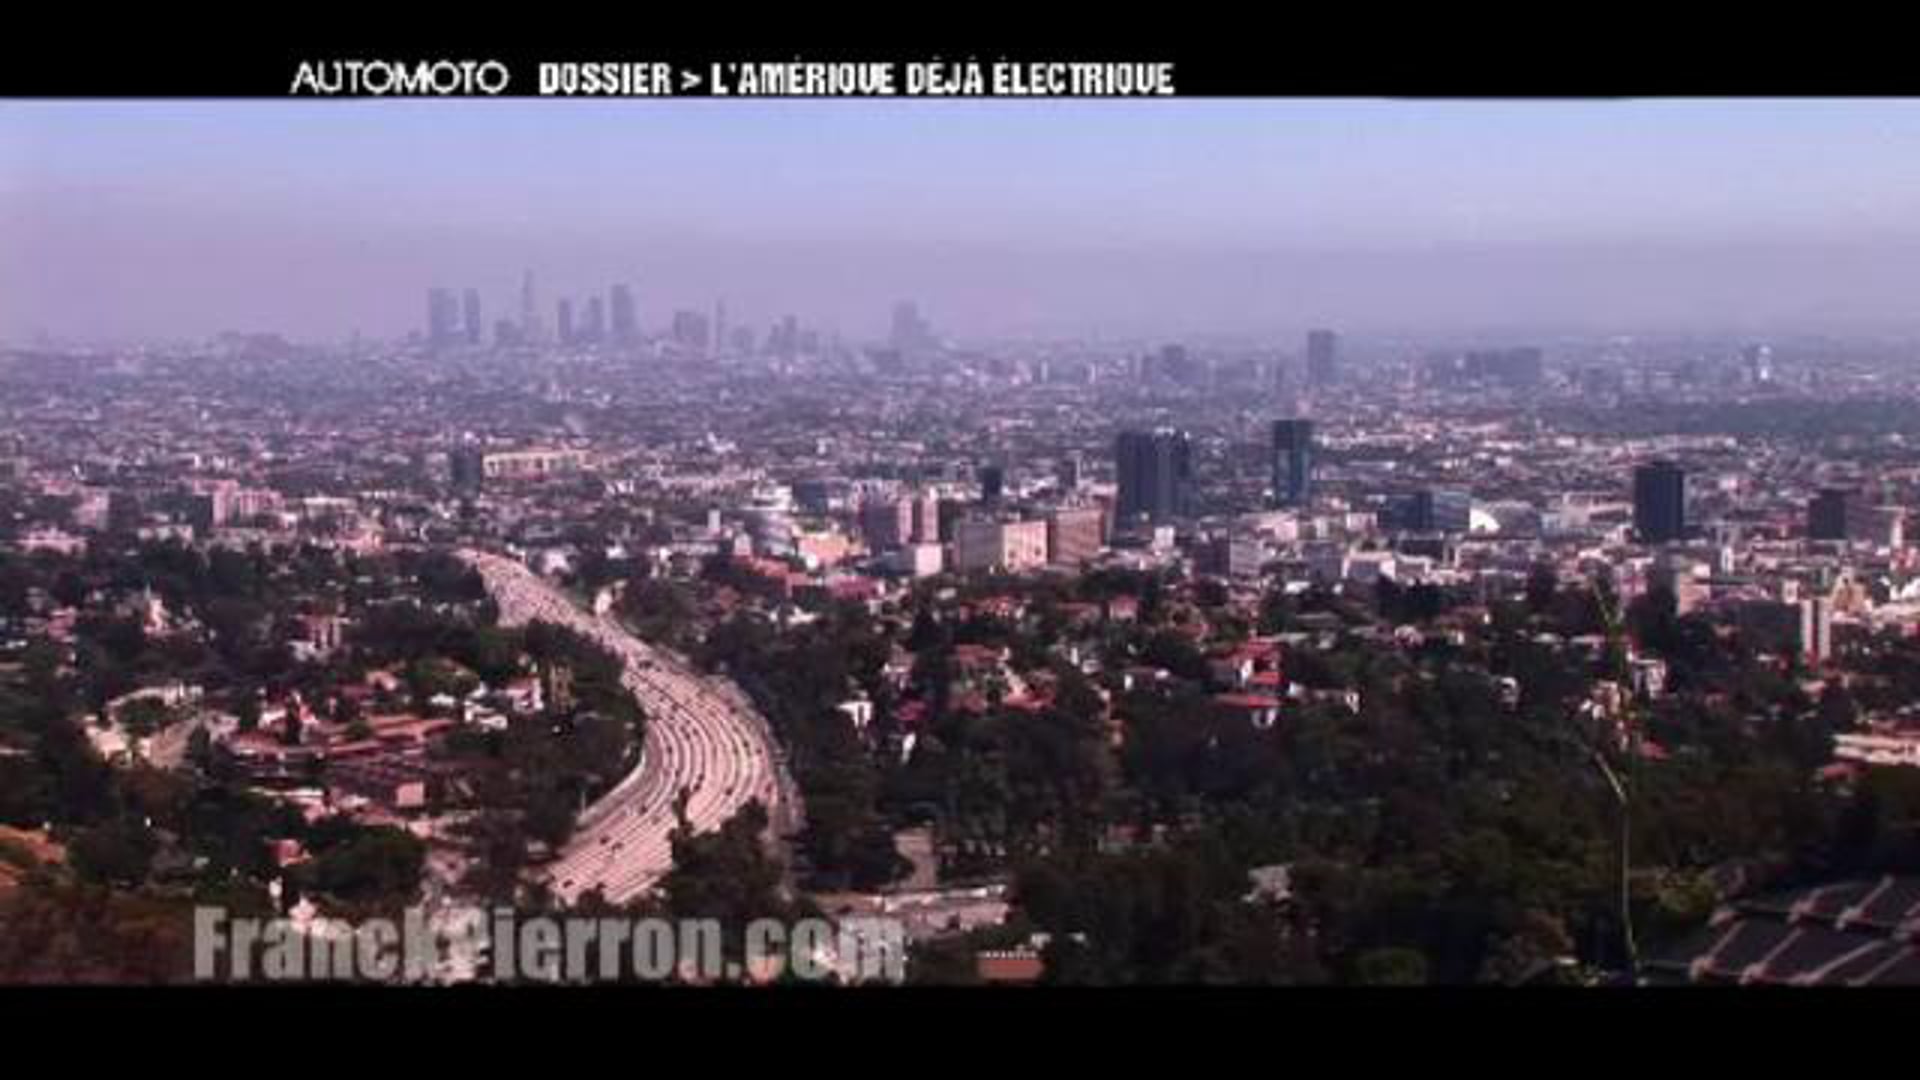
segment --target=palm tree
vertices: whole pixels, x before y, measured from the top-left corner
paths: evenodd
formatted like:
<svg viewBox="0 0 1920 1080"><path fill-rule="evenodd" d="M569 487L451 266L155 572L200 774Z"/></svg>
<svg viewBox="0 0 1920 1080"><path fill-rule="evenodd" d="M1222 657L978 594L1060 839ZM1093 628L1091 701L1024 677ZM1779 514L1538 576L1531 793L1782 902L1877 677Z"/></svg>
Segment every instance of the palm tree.
<svg viewBox="0 0 1920 1080"><path fill-rule="evenodd" d="M1616 720L1625 734L1626 776L1609 759L1603 732L1584 746L1595 766L1607 783L1617 803L1619 832L1618 899L1623 951L1629 976L1638 979L1638 956L1631 909L1631 767L1638 754L1639 732L1622 620L1616 598L1603 580L1596 579L1591 587L1605 627L1608 659L1622 696ZM1590 702L1587 710L1590 716L1600 713Z"/></svg>

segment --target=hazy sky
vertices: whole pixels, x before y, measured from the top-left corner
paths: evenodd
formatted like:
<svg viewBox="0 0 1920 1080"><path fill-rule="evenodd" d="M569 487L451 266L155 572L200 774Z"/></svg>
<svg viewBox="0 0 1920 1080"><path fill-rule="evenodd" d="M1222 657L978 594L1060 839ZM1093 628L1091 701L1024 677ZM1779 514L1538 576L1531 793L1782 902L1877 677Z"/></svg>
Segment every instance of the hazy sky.
<svg viewBox="0 0 1920 1080"><path fill-rule="evenodd" d="M521 271L536 271L547 316L555 296L631 281L647 327L725 295L732 316L761 326L787 311L859 339L881 334L891 301L912 296L938 327L963 334L1291 332L1322 323L1355 330L1564 324L1589 329L1820 328L1920 324L1920 101L1411 102L1351 101L658 101L0 102L0 334L103 338L275 328L309 340L419 329L429 285L481 288L488 322L516 308Z"/></svg>

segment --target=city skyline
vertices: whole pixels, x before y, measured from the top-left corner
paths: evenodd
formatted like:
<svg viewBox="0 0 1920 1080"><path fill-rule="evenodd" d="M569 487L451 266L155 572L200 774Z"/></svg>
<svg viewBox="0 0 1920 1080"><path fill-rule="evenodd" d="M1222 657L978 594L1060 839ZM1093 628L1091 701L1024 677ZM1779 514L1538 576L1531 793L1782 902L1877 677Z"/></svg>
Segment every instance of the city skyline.
<svg viewBox="0 0 1920 1080"><path fill-rule="evenodd" d="M762 334L718 303L657 309L638 342L607 341L652 308L616 279L579 291L530 266L505 297L456 272L411 290L409 341L316 347L245 335L187 347L0 349L0 845L0 981L202 981L203 921L202 895L245 897L317 942L336 918L407 908L423 926L458 928L475 905L565 919L665 912L720 920L817 910L846 935L819 957L841 982L957 984L1218 982L1297 985L1914 984L1920 971L1903 929L1920 917L1920 852L1908 834L1920 752L1920 550L1908 538L1920 497L1920 341L1710 338L1385 343L1330 322L1251 351L1191 342L958 345L911 294L882 309L891 347L834 341L794 314ZM477 965L454 949L418 978L439 985L539 981L545 965ZM864 969L862 942L886 932L893 966ZM1755 877L1728 894L1699 891L1730 864ZM1157 911L1184 920L1180 946L1164 950ZM1439 872L1446 894L1409 895L1403 883ZM1680 884L1674 905L1635 892L1654 880ZM634 955L630 974L675 971ZM714 351L723 324L748 340Z"/></svg>
<svg viewBox="0 0 1920 1080"><path fill-rule="evenodd" d="M1904 330L1913 324L1899 283L1920 272L1920 106L1900 101L1708 101L1408 102L1359 100L1004 104L944 102L538 103L9 103L0 113L0 225L15 240L0 251L0 339L197 338L230 329L278 331L308 341L398 337L418 328L421 289L473 287L504 311L529 267L552 297L631 282L642 326L653 329L725 295L736 325L763 327L790 313L854 340L884 340L892 304L912 296L936 325L961 337L1239 334L1284 336L1320 324L1366 333L1561 326L1574 330Z"/></svg>

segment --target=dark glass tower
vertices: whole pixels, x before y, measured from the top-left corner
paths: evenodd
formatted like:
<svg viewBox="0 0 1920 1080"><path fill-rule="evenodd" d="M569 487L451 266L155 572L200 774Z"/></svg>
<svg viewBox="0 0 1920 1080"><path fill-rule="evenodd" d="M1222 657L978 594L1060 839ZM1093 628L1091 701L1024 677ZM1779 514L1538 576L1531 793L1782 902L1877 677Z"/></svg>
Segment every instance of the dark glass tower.
<svg viewBox="0 0 1920 1080"><path fill-rule="evenodd" d="M1807 517L1809 539L1831 541L1843 541L1863 538L1872 530L1873 514L1859 490L1847 488L1824 488L1809 502Z"/></svg>
<svg viewBox="0 0 1920 1080"><path fill-rule="evenodd" d="M1685 473L1675 462L1657 461L1636 467L1633 478L1634 527L1642 543L1663 543L1681 539L1686 532L1685 505Z"/></svg>
<svg viewBox="0 0 1920 1080"><path fill-rule="evenodd" d="M1185 432L1162 429L1152 432L1129 431L1121 433L1116 440L1115 454L1118 489L1116 512L1121 521L1133 521L1143 517L1156 523L1169 521L1190 515L1193 478L1190 441Z"/></svg>
<svg viewBox="0 0 1920 1080"><path fill-rule="evenodd" d="M1449 489L1427 489L1414 494L1411 500L1408 515L1408 527L1419 532L1444 532L1463 533L1471 530L1472 499L1468 492Z"/></svg>
<svg viewBox="0 0 1920 1080"><path fill-rule="evenodd" d="M981 489L981 498L984 503L991 505L999 502L1004 492L1005 473L1003 466L996 464L986 464L979 469L978 478Z"/></svg>
<svg viewBox="0 0 1920 1080"><path fill-rule="evenodd" d="M1312 458L1312 422L1304 419L1282 419L1274 422L1272 430L1272 490L1276 505L1283 507L1305 507L1311 499Z"/></svg>

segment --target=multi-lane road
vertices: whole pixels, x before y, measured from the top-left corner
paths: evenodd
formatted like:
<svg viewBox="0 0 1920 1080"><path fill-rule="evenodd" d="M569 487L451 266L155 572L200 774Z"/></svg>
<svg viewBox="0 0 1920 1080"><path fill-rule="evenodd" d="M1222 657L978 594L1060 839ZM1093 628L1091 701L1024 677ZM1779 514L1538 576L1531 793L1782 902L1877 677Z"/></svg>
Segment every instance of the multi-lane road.
<svg viewBox="0 0 1920 1080"><path fill-rule="evenodd" d="M614 653L624 665L623 681L646 712L646 732L640 765L582 813L571 841L547 869L550 887L566 903L596 888L609 900L620 904L647 893L671 867L670 833L676 826L675 801L685 792L686 814L697 833L718 828L752 798L761 800L780 835L797 828L798 809L768 726L742 694L728 682L697 673L679 659L638 639L610 615L593 615L517 561L489 552L462 550L459 556L481 574L506 626L542 621L569 628Z"/></svg>

